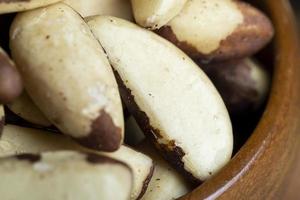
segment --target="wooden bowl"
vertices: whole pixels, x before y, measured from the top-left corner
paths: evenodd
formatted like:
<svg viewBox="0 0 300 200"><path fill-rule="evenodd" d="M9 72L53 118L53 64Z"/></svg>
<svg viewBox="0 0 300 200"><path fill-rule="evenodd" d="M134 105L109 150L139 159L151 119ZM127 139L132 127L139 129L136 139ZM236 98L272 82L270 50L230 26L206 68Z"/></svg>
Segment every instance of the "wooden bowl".
<svg viewBox="0 0 300 200"><path fill-rule="evenodd" d="M250 1L261 7L271 18L275 27L276 33L274 41L274 48L269 62L274 64L273 85L267 107L255 131L245 144L233 158L228 165L217 174L192 192L181 198L187 200L212 199L218 198L223 199L282 199L286 199L287 187L292 187L290 183L292 176L292 171L295 166L296 157L299 157L300 153L299 145L300 139L300 128L299 124L300 114L300 84L299 80L300 76L300 60L298 42L295 19L290 5L289 0L261 0L256 2Z"/></svg>

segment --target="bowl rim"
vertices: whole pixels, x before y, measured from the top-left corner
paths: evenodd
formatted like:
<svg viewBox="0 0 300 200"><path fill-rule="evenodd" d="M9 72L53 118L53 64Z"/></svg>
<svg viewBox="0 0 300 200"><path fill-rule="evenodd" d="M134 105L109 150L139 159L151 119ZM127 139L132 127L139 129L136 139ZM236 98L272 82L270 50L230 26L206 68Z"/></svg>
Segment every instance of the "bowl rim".
<svg viewBox="0 0 300 200"><path fill-rule="evenodd" d="M269 193L276 193L276 189L280 190L280 185L284 180L283 176L288 173L290 165L280 172L274 175L273 180L276 175L278 179L277 188L271 189L270 186L264 186L263 183L255 183L255 180L250 181L246 179L254 179L258 169L257 164L271 161L268 156L277 143L282 142L283 137L291 138L286 143L286 150L282 150L282 154L277 155L292 163L299 142L299 138L293 139L299 131L299 107L299 97L300 89L297 75L300 75L298 66L299 50L296 21L289 0L261 0L267 9L275 27L275 39L274 37L275 51L274 60L275 66L270 96L266 108L260 121L254 132L243 146L226 166L217 174L190 193L181 198L190 200L197 199L215 199L220 197L227 199L238 197L237 193L241 193L242 197L247 197L254 188L263 187L269 187L262 189L263 195L269 196L266 191L269 189ZM290 157L285 157L286 151L289 151ZM289 37L285 37L288 32ZM262 170L269 170L260 168Z"/></svg>

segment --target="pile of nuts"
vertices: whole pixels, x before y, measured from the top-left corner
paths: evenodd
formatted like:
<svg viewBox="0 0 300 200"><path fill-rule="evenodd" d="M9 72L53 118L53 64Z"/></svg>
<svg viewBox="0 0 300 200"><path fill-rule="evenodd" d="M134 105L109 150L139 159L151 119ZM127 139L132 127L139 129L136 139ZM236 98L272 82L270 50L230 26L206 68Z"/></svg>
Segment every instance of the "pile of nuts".
<svg viewBox="0 0 300 200"><path fill-rule="evenodd" d="M166 200L178 198L214 175L231 160L233 148L233 132L230 116L239 116L259 110L267 98L270 82L269 72L252 57L270 42L274 34L272 23L262 12L245 2L232 0L114 0L48 0L13 1L0 1L0 121L2 136L0 140L0 191L2 199L55 200L70 199L75 200L122 199Z"/></svg>

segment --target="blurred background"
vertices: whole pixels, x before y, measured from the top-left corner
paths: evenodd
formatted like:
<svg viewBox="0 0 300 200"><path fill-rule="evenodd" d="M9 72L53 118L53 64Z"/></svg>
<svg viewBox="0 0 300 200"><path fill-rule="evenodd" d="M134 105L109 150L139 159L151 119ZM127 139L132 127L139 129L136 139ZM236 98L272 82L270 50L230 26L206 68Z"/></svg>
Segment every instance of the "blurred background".
<svg viewBox="0 0 300 200"><path fill-rule="evenodd" d="M299 8L300 8L300 1L298 0L290 0L294 7Z"/></svg>
<svg viewBox="0 0 300 200"><path fill-rule="evenodd" d="M300 19L300 0L290 0L296 12L298 19ZM298 21L299 26L300 24L300 22Z"/></svg>

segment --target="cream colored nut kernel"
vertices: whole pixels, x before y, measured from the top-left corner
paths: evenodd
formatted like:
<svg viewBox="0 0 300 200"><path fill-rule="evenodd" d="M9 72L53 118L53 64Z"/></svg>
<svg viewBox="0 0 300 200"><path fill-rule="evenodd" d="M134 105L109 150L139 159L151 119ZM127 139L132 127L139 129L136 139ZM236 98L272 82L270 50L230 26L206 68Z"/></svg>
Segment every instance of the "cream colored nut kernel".
<svg viewBox="0 0 300 200"><path fill-rule="evenodd" d="M11 102L21 94L23 87L21 77L15 66L15 64L4 51L0 46L0 104L4 104L9 103Z"/></svg>
<svg viewBox="0 0 300 200"><path fill-rule="evenodd" d="M142 26L153 30L161 27L166 24L173 18L178 14L179 14L187 0L150 0L152 1L146 0L131 0L134 16L137 23Z"/></svg>
<svg viewBox="0 0 300 200"><path fill-rule="evenodd" d="M85 146L95 149L109 151L117 150L123 141L123 119L122 106L117 85L111 67L103 50L81 17L75 11L65 4L61 3L25 12L17 15L12 25L10 33L10 44L13 57L16 62L24 80L26 90L33 101L48 119L65 134L70 135L80 143Z"/></svg>
<svg viewBox="0 0 300 200"><path fill-rule="evenodd" d="M45 127L47 127L51 126L51 123L44 115L34 103L25 91L24 91L21 96L20 96L11 103L6 106L15 114L25 120L31 123Z"/></svg>
<svg viewBox="0 0 300 200"><path fill-rule="evenodd" d="M189 0L185 5L181 12L167 24L156 32L175 44L190 56L195 59L199 59L204 62L213 61L218 61L244 57L254 54L269 42L275 32L269 19L260 11L245 2L230 0Z"/></svg>
<svg viewBox="0 0 300 200"><path fill-rule="evenodd" d="M82 147L72 141L64 136L63 135L55 134L45 131L27 128L20 127L11 125L5 125L2 137L0 140L0 157L13 155L23 153L40 153L46 151L69 150L75 150L103 155L119 160L125 163L132 169L133 175L133 185L132 190L130 195L130 199L134 200L142 197L144 193L147 188L148 184L151 179L154 168L154 165L151 158L133 149L123 145L115 152L109 153L102 152L89 150Z"/></svg>
<svg viewBox="0 0 300 200"><path fill-rule="evenodd" d="M5 1L0 1L0 14L16 12L18 12L32 9L46 6L60 1L62 0L3 0Z"/></svg>
<svg viewBox="0 0 300 200"><path fill-rule="evenodd" d="M138 149L150 156L155 162L155 167L153 175L145 194L142 198L144 200L163 200L176 199L186 194L192 190L191 185L179 174L164 160L158 155L154 148L156 148L150 144L150 142L145 140L138 145Z"/></svg>
<svg viewBox="0 0 300 200"><path fill-rule="evenodd" d="M209 79L197 65L188 57L172 44L153 33L134 24L118 18L105 16L96 16L88 19L88 24L95 35L105 50L116 75L122 98L144 132L153 138L161 152L182 172L198 180L206 180L218 171L230 160L233 146L232 129L227 110L219 94Z"/></svg>
<svg viewBox="0 0 300 200"><path fill-rule="evenodd" d="M96 15L110 15L122 18L133 21L132 9L131 8L130 0L78 0L64 0L64 3L68 4L70 6L78 12L84 17Z"/></svg>
<svg viewBox="0 0 300 200"><path fill-rule="evenodd" d="M81 200L97 200L101 199L106 200L116 199L121 200L127 200L130 194L132 183L132 174L130 168L125 164L119 161L103 156L87 153L82 153L71 151L61 151L57 152L50 152L39 154L22 154L15 156L3 158L0 159L0 177L1 175L0 185L1 199L17 200L21 199L26 200L39 200L43 199L60 200L64 199Z"/></svg>

